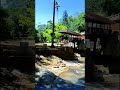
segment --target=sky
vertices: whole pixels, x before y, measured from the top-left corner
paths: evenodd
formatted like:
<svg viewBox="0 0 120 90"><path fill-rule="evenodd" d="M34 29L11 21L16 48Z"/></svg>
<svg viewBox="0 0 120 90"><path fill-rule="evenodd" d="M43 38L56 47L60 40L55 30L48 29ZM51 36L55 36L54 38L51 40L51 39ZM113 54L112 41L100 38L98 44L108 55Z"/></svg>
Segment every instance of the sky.
<svg viewBox="0 0 120 90"><path fill-rule="evenodd" d="M52 20L53 16L53 4L54 0L35 0L35 22L36 26L42 24L47 24L47 20L48 21ZM85 0L56 0L58 3L60 7L59 8L58 13L56 9L55 22L56 23L63 17L63 13L66 9L69 16L71 15L74 16L78 13L84 12L85 8Z"/></svg>

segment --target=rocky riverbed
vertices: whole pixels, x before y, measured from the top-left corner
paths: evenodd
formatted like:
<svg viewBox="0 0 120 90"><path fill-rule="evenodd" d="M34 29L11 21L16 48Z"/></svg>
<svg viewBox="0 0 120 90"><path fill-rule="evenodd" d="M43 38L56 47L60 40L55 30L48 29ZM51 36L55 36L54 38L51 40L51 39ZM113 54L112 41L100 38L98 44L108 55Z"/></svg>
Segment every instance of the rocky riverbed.
<svg viewBox="0 0 120 90"><path fill-rule="evenodd" d="M10 68L2 67L0 69L0 90L34 90L35 89L34 82L34 73L32 74L28 73L30 74L20 72L19 70Z"/></svg>
<svg viewBox="0 0 120 90"><path fill-rule="evenodd" d="M36 61L35 65L36 69L35 79L37 88L39 87L40 88L44 87L47 88L59 88L70 87L68 88L72 87L77 88L81 89L79 88L84 88L84 85L85 81L84 83L85 71L85 66L84 62L85 58L80 56L79 54L75 53L75 60L68 60L70 61L63 60L60 58L56 56L45 56L47 57L40 55L36 55Z"/></svg>

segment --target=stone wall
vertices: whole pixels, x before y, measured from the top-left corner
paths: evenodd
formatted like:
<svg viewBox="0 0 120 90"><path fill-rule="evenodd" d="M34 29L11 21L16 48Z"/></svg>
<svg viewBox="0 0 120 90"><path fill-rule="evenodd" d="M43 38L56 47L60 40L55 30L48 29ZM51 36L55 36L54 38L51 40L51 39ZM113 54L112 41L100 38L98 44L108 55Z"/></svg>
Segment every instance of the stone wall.
<svg viewBox="0 0 120 90"><path fill-rule="evenodd" d="M55 55L56 56L66 60L73 60L74 58L74 53L72 48L68 47L62 47L64 48L54 49L49 49L47 48L35 51L42 55L47 55L47 56L51 55Z"/></svg>

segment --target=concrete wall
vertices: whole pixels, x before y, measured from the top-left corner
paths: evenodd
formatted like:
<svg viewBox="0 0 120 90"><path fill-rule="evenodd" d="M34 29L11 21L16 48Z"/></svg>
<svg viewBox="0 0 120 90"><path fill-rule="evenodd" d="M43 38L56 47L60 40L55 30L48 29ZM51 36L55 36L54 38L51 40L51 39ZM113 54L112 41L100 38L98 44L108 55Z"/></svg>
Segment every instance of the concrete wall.
<svg viewBox="0 0 120 90"><path fill-rule="evenodd" d="M20 42L28 42L29 44L29 46L35 46L35 41L33 40L8 40L4 41L1 41L1 44L8 45L20 46Z"/></svg>

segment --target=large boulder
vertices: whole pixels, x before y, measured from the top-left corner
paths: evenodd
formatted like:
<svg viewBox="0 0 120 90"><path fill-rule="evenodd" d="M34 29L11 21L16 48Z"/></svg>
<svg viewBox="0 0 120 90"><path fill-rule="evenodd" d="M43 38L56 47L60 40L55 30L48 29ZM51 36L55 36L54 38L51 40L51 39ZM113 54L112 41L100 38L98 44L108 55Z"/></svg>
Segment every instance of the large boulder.
<svg viewBox="0 0 120 90"><path fill-rule="evenodd" d="M41 86L42 87L51 88L53 85L53 83L56 77L54 74L48 71L45 73L44 72L44 76L43 74L40 78L39 76L39 82L38 80L37 85Z"/></svg>
<svg viewBox="0 0 120 90"><path fill-rule="evenodd" d="M60 88L71 87L73 86L71 85L73 84L69 83L63 79L59 77L57 77L54 81L54 87Z"/></svg>

